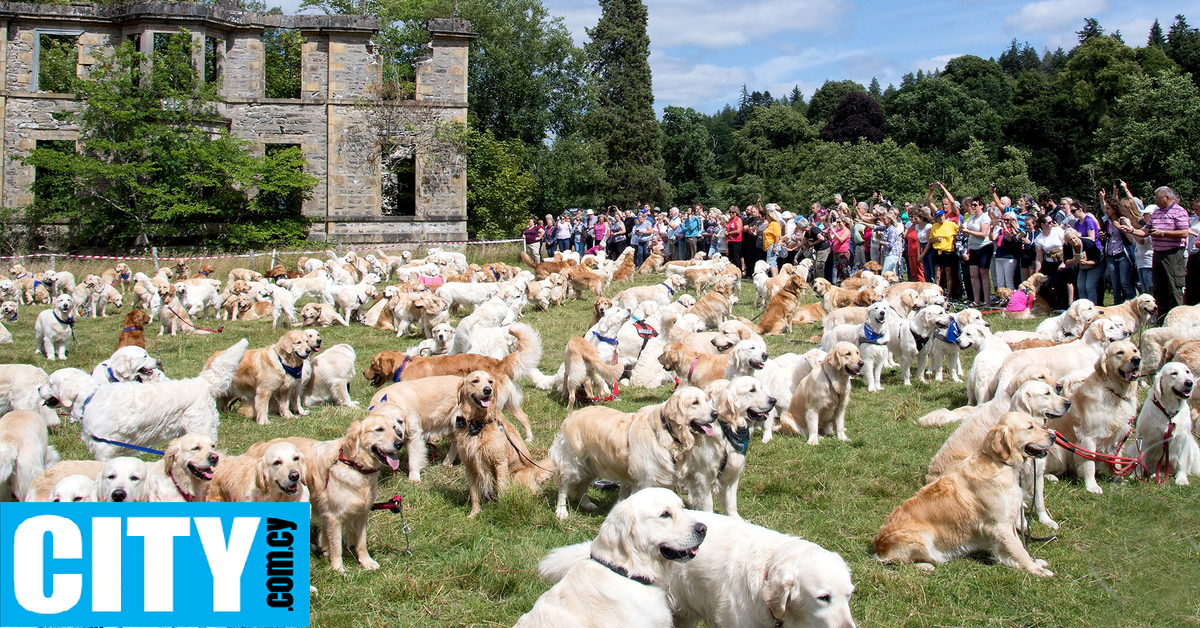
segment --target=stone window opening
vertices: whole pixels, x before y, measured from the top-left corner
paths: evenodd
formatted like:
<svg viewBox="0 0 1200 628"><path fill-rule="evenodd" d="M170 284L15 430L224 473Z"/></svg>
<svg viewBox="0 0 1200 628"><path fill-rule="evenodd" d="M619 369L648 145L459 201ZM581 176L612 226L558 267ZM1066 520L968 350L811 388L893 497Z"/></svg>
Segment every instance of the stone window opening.
<svg viewBox="0 0 1200 628"><path fill-rule="evenodd" d="M75 78L78 61L78 41L81 33L74 32L68 33L38 31L35 63L37 67L36 73L37 81L33 91L52 93L73 93L72 83Z"/></svg>
<svg viewBox="0 0 1200 628"><path fill-rule="evenodd" d="M262 37L264 61L264 97L278 99L301 99L302 71L302 46L306 40L300 30L277 28L264 29Z"/></svg>
<svg viewBox="0 0 1200 628"><path fill-rule="evenodd" d="M207 84L217 82L221 76L221 59L224 47L224 40L205 36L204 63L204 82Z"/></svg>
<svg viewBox="0 0 1200 628"><path fill-rule="evenodd" d="M193 39L188 31L182 29L175 32L157 32L153 34L153 52L152 79L157 87L170 89L179 92L190 92L197 82L196 69L193 63Z"/></svg>
<svg viewBox="0 0 1200 628"><path fill-rule="evenodd" d="M411 151L397 151L382 154L381 162L381 214L388 216L416 216L416 169L415 154Z"/></svg>
<svg viewBox="0 0 1200 628"><path fill-rule="evenodd" d="M293 215L298 216L302 214L303 198L298 196L286 196L274 194L262 199L264 204L268 205L281 215ZM264 156L268 159L277 158L285 151L293 149L303 154L302 144L292 143L266 143L264 147Z"/></svg>
<svg viewBox="0 0 1200 628"><path fill-rule="evenodd" d="M63 187L70 185L70 178L52 170L45 169L39 166L34 169L34 181L31 189L35 199L46 201L63 198L61 191ZM76 152L76 142L72 140L36 140L35 148L68 154Z"/></svg>

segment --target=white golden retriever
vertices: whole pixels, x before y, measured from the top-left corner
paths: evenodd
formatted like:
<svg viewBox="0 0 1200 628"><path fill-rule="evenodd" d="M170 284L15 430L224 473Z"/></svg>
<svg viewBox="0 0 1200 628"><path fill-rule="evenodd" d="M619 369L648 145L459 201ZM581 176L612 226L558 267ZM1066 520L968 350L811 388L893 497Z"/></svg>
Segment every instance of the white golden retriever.
<svg viewBox="0 0 1200 628"><path fill-rule="evenodd" d="M18 410L0 416L0 502L16 501L27 492L34 479L48 467L58 462L59 454L50 444L46 424L36 411Z"/></svg>
<svg viewBox="0 0 1200 628"><path fill-rule="evenodd" d="M695 559L674 569L662 581L672 603L675 627L693 628L702 620L712 628L854 628L855 624L848 604L854 589L849 568L841 556L810 542L729 517L705 512L687 512L708 526L707 538L698 551ZM588 559L592 542L557 549L539 565L539 572L549 581L557 581L565 575L561 570Z"/></svg>
<svg viewBox="0 0 1200 628"><path fill-rule="evenodd" d="M191 432L204 433L216 441L219 421L215 398L227 395L231 382L249 341L243 338L225 352L195 378L146 383L124 382L100 387L83 411L81 439L96 460L108 460L122 451L123 447L96 440L100 438L143 446L147 446Z"/></svg>
<svg viewBox="0 0 1200 628"><path fill-rule="evenodd" d="M707 526L683 508L681 499L666 489L650 488L638 492L614 507L602 525L596 539L587 545L587 559L580 559L579 545L554 550L538 567L542 573L561 574L557 583L539 598L530 612L520 618L516 624L518 628L564 627L597 628L668 628L672 626L672 614L662 581L670 580L684 563L695 557L707 534Z"/></svg>
<svg viewBox="0 0 1200 628"><path fill-rule="evenodd" d="M1195 388L1196 377L1186 365L1178 362L1171 362L1164 365L1155 377L1150 393L1139 414L1136 425L1136 438L1128 439L1124 455L1137 457L1139 444L1146 453L1144 463L1151 473L1160 473L1164 476L1173 475L1176 485L1189 485L1188 475L1200 476L1200 449L1192 432L1193 421L1188 402ZM1170 440L1165 440L1169 432Z"/></svg>
<svg viewBox="0 0 1200 628"><path fill-rule="evenodd" d="M128 345L118 349L106 360L100 363L93 369L92 376L98 384L102 384L133 381L144 382L160 379L161 374L159 361L155 358L151 357L143 347L132 345Z"/></svg>
<svg viewBox="0 0 1200 628"><path fill-rule="evenodd" d="M35 323L35 350L43 354L49 361L66 359L67 346L73 334L73 328L75 321L73 314L74 303L70 295L63 294L54 299L52 307L39 313Z"/></svg>
<svg viewBox="0 0 1200 628"><path fill-rule="evenodd" d="M355 376L354 366L356 355L352 346L348 344L338 344L316 355L305 363L302 376L303 386L303 406L325 405L323 404L357 407L359 403L351 398L348 390L349 384Z"/></svg>

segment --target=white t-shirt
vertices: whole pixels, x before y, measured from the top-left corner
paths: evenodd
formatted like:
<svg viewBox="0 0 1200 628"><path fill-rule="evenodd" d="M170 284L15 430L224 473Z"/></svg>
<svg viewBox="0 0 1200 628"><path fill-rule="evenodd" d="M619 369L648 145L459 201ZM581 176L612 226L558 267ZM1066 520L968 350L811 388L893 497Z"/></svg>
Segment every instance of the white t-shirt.
<svg viewBox="0 0 1200 628"><path fill-rule="evenodd" d="M1043 254L1056 249L1062 249L1064 242L1064 231L1061 227L1055 226L1050 231L1049 235L1046 235L1039 229L1034 239L1035 246L1043 251Z"/></svg>
<svg viewBox="0 0 1200 628"><path fill-rule="evenodd" d="M1134 241L1136 262L1138 269L1148 268L1152 268L1153 256L1153 251L1150 238L1146 237L1144 243L1139 243L1135 238Z"/></svg>
<svg viewBox="0 0 1200 628"><path fill-rule="evenodd" d="M929 238L932 227L932 223L926 223L925 226L918 230L917 233L918 242L923 245L928 243Z"/></svg>
<svg viewBox="0 0 1200 628"><path fill-rule="evenodd" d="M988 227L992 224L988 213L980 213L979 215L971 218L967 221L967 227L972 231L989 231ZM970 235L968 237L968 246L970 250L977 250L988 244L989 240L985 237L981 237Z"/></svg>

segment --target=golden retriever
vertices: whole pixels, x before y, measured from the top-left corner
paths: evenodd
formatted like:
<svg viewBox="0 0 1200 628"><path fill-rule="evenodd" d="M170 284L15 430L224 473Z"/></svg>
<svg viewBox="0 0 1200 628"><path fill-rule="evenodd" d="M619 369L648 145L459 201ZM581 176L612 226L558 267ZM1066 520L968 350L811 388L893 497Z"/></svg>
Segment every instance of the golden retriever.
<svg viewBox="0 0 1200 628"><path fill-rule="evenodd" d="M551 274L556 273L560 273L566 269L576 265L576 261L572 259L562 260L557 254L552 261L536 262L529 256L527 252L522 251L522 260L532 268L536 279L539 281L543 280Z"/></svg>
<svg viewBox="0 0 1200 628"><path fill-rule="evenodd" d="M1110 344L1095 362L1094 371L1079 387L1071 398L1072 406L1066 416L1048 423L1068 440L1087 450L1110 454L1118 454L1121 440L1125 437L1138 410L1137 388L1141 365L1140 353L1136 345L1126 340ZM1047 473L1058 474L1070 471L1082 479L1088 492L1099 494L1103 492L1096 480L1096 463L1076 456L1061 448L1056 448L1046 461Z"/></svg>
<svg viewBox="0 0 1200 628"><path fill-rule="evenodd" d="M140 309L134 309L127 314L124 318L122 328L119 334L117 344L114 350L118 350L126 346L137 346L145 348L146 344L144 331L146 325L151 322L150 316Z"/></svg>
<svg viewBox="0 0 1200 628"><path fill-rule="evenodd" d="M585 385L593 392L588 396L608 396L614 384L623 372L624 367L617 358L619 353L613 352L614 362L610 364L602 361L595 345L580 337L573 337L568 342L565 351L562 396L567 399L567 410L573 409L580 387Z"/></svg>
<svg viewBox="0 0 1200 628"><path fill-rule="evenodd" d="M206 501L221 502L309 502L310 492L303 480L304 472L303 456L298 448L292 443L282 439L276 439L265 444L261 455L226 456L221 462L210 485Z"/></svg>
<svg viewBox="0 0 1200 628"><path fill-rule="evenodd" d="M624 281L630 278L634 273L636 269L632 247L627 247L618 258L618 265L613 277L612 281Z"/></svg>
<svg viewBox="0 0 1200 628"><path fill-rule="evenodd" d="M107 461L81 460L63 461L48 469L33 482L23 501L40 502L50 501L52 493L59 483L71 477L82 476L93 479L93 499L88 501L109 502L145 502L149 500L148 468L145 462L133 457L116 457Z"/></svg>
<svg viewBox="0 0 1200 628"><path fill-rule="evenodd" d="M728 378L738 375L747 375L764 367L769 356L765 349L765 343L760 339L752 338L738 342L727 352L720 354L702 353L679 341L674 341L667 343L658 359L665 370L674 373L679 385L689 385L704 388L717 379Z"/></svg>
<svg viewBox="0 0 1200 628"><path fill-rule="evenodd" d="M792 320L796 317L800 296L807 285L799 275L793 275L785 286L770 299L757 330L760 335L777 335L791 331Z"/></svg>
<svg viewBox="0 0 1200 628"><path fill-rule="evenodd" d="M923 488L892 511L874 539L873 544L877 559L887 564L914 563L929 571L939 564L976 551L987 551L1005 566L1020 568L1040 577L1054 576L1044 561L1032 559L1017 535L1022 499L1018 474L1027 457L1040 458L1046 456L1055 443L1052 433L1027 414L1007 413L988 433L978 451L960 465Z"/></svg>
<svg viewBox="0 0 1200 628"><path fill-rule="evenodd" d="M1110 307L1103 307L1097 308L1099 316L1105 318L1119 318L1124 322L1123 327L1132 334L1136 334L1142 329L1146 328L1155 320L1158 311L1154 297L1149 294L1141 294L1121 304Z"/></svg>
<svg viewBox="0 0 1200 628"><path fill-rule="evenodd" d="M18 501L26 494L34 480L48 468L59 461L59 455L55 448L49 444L49 436L45 420L36 410L15 410L0 416L0 501Z"/></svg>
<svg viewBox="0 0 1200 628"><path fill-rule="evenodd" d="M300 314L302 320L305 326L311 326L318 325L322 327L327 327L336 322L344 326L348 326L348 322L337 311L333 305L325 303L314 303L306 303L301 309Z"/></svg>
<svg viewBox="0 0 1200 628"><path fill-rule="evenodd" d="M534 462L525 443L512 425L503 417L498 404L492 404L498 391L495 378L487 371L475 371L460 380L456 396L458 414L451 434L455 450L461 458L469 485L470 507L468 518L473 518L481 512L481 502L497 498L512 481L534 490L551 475L549 461Z"/></svg>
<svg viewBox="0 0 1200 628"><path fill-rule="evenodd" d="M588 560L578 560L578 545L555 550L539 566L543 573L560 572L564 574L552 588L540 597L531 610L517 621L516 628L555 628L567 626L582 628L640 627L669 628L672 624L672 611L664 588L654 585L661 580L670 581L679 564L694 559L707 533L707 527L685 510L679 497L664 488L646 488L616 505L602 524L598 535L588 548Z"/></svg>
<svg viewBox="0 0 1200 628"><path fill-rule="evenodd" d="M241 360L228 393L218 400L219 406L226 408L239 399L244 404L240 409L241 414L248 417L253 416L259 425L268 425L273 401L283 418L293 418L293 411L302 416L309 414L302 404L303 383L302 378L305 362L312 351L308 336L303 330L295 330L284 333L275 344L267 348L247 350ZM204 368L208 368L224 351L219 351L211 355L206 362Z"/></svg>
<svg viewBox="0 0 1200 628"><path fill-rule="evenodd" d="M588 290L598 297L603 297L604 277L592 271L585 265L577 265L566 270L565 272L571 288L577 298L582 298L584 289Z"/></svg>
<svg viewBox="0 0 1200 628"><path fill-rule="evenodd" d="M814 446L818 444L820 434L835 434L839 441L849 441L845 428L845 414L850 398L850 378L861 373L864 364L858 346L845 342L837 342L823 361L820 369L813 370L802 379L795 390L788 410L780 415L781 424L793 433L807 435L807 443ZM769 424L764 437L764 442L770 440ZM796 422L803 421L803 426Z"/></svg>
<svg viewBox="0 0 1200 628"><path fill-rule="evenodd" d="M1161 481L1172 474L1178 486L1190 485L1189 475L1200 476L1200 448L1192 431L1194 424L1188 401L1195 389L1196 377L1188 366L1179 362L1167 362L1157 374L1149 395L1138 417L1135 430L1136 438L1127 442L1124 455L1134 457L1145 451L1145 470L1150 474L1158 474Z"/></svg>
<svg viewBox="0 0 1200 628"><path fill-rule="evenodd" d="M285 439L299 449L304 459L304 483L309 489L313 515L320 528L319 544L334 571L345 574L342 557L343 543L351 549L364 570L378 569L379 564L370 557L367 547L367 527L371 507L376 498L380 473L383 467L399 470L398 450L403 446L402 428L389 418L378 414L369 414L361 420L350 423L343 438L326 441L318 441L306 438L292 437ZM269 443L257 443L245 453L250 456L262 456Z"/></svg>
<svg viewBox="0 0 1200 628"><path fill-rule="evenodd" d="M656 486L673 487L678 480L676 464L695 444L697 434L712 436L717 414L704 391L691 386L681 386L664 403L644 407L635 413L626 413L602 406L594 406L575 411L567 416L550 448L550 458L559 475L559 483L556 516L561 519L568 518L567 501L578 502L580 508L589 511L596 509L585 493L592 482L601 478L616 481L621 485L620 497L624 498L643 488Z"/></svg>
<svg viewBox="0 0 1200 628"><path fill-rule="evenodd" d="M721 285L709 292L698 300L695 305L688 309L686 313L694 314L703 322L708 329L716 329L731 316L736 299L732 296L732 289L724 285Z"/></svg>
<svg viewBox="0 0 1200 628"><path fill-rule="evenodd" d="M463 377L450 375L429 377L418 380L401 382L381 388L372 398L369 405L369 411L389 417L401 425L405 436L405 443L408 459L409 481L420 482L420 472L428 463L427 444L450 436L457 413L457 389ZM502 388L497 403L502 409L505 405L503 395L509 391ZM448 455L447 464L453 458Z"/></svg>

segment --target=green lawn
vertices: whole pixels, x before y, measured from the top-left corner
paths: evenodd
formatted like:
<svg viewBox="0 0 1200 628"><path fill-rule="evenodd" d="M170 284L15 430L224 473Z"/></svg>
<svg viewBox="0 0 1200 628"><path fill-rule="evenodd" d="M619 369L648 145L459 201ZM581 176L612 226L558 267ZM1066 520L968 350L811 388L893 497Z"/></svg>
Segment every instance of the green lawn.
<svg viewBox="0 0 1200 628"><path fill-rule="evenodd" d="M741 514L751 522L808 539L840 553L850 564L857 590L851 605L859 626L1200 626L1200 487L1103 482L1104 496L1088 495L1075 480L1047 485L1047 507L1062 526L1055 541L1035 544L1030 553L1047 561L1057 577L1048 580L979 560L958 560L929 574L910 566L885 567L870 559L872 537L891 509L919 489L927 463L954 426L932 429L918 427L915 419L931 409L965 404L964 386L948 382L904 388L893 372L885 375L885 391L868 395L857 379L847 418L849 444L825 437L817 448L796 437L778 437L766 445L753 439L739 497ZM477 520L467 520L467 491L461 470L434 465L415 486L399 473L383 478L380 496L403 495L412 556L406 556L400 516L373 513L369 533L370 550L382 569L365 573L347 556L348 578L337 577L321 559L313 562L313 583L321 591L312 601L313 626L511 626L549 586L536 575L536 564L551 548L592 538L616 493L592 493L600 514L573 513L565 523L554 518L555 485L549 481L537 495L517 490L486 506ZM65 365L89 369L109 355L121 326L121 318L79 320L68 363L48 363L33 351L32 330L38 307L22 308L19 323L6 323L17 344L0 346L0 361L33 363L51 370ZM266 322L228 322L222 335L157 338L157 325L148 334L148 350L161 357L170 378L194 377L209 354L248 336L252 347L266 346L279 336ZM287 435L334 439L363 411L320 406L307 416L260 427L236 414L223 414L220 445L229 453L240 453L256 441ZM590 301L574 301L548 312L528 311L524 320L542 333L545 349L540 368L549 373L558 368L567 339L584 331L591 315ZM374 351L407 348L418 341L358 326L322 329L326 347L346 341L356 348L358 373L350 393L365 405L374 390L360 375ZM533 454L543 456L566 412L557 396L526 386L525 409L534 422ZM66 459L86 456L75 424L52 429L52 440ZM802 340L820 332L817 325L767 340L773 355L810 349ZM670 386L652 391L626 389L614 407L629 411L667 398ZM989 315L994 329L1034 326ZM758 310L741 305L735 313L752 318ZM753 289L747 282L744 300L753 302ZM231 264L222 264L216 276L223 278Z"/></svg>

